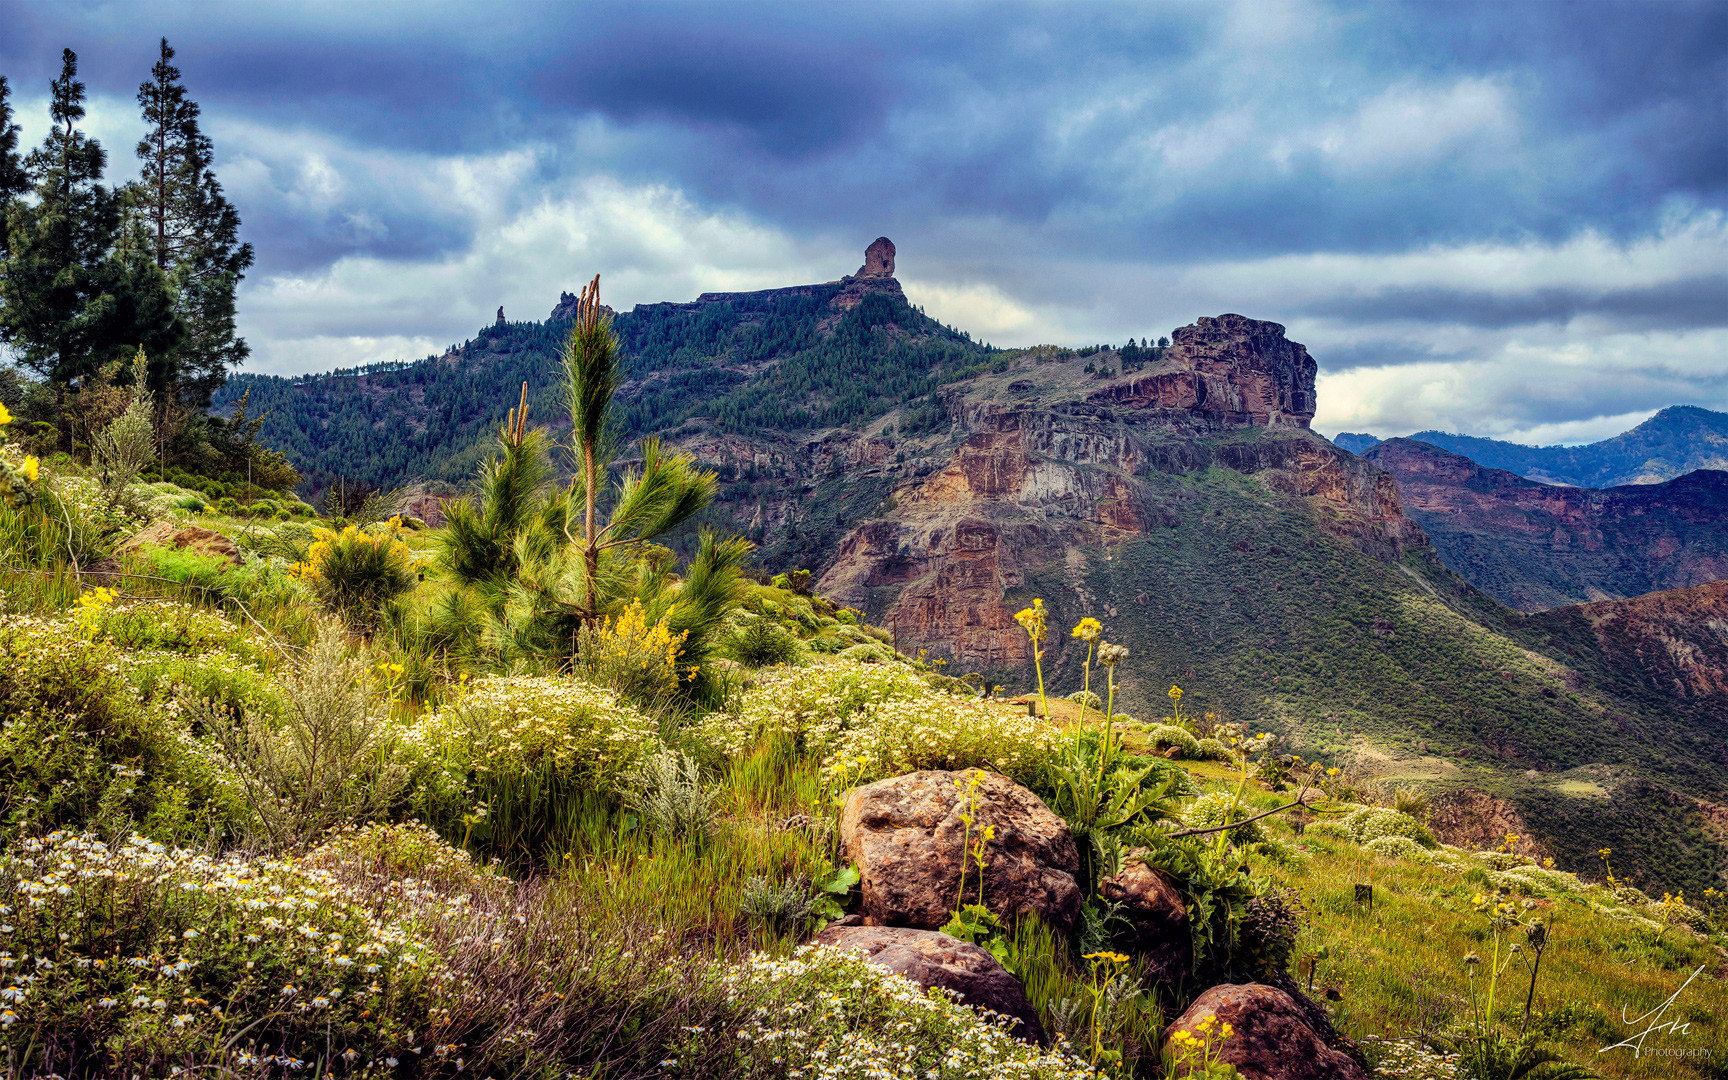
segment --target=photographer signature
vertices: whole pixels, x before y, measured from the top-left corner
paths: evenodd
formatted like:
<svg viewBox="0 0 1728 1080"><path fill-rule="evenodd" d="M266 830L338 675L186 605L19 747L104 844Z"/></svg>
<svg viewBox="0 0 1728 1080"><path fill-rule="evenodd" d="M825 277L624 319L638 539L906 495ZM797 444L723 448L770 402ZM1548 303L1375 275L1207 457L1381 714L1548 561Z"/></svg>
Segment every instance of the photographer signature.
<svg viewBox="0 0 1728 1080"><path fill-rule="evenodd" d="M1652 1032L1662 1030L1676 1035L1688 1033L1690 1024L1676 1020L1663 1020L1664 1015L1690 983L1705 967L1701 964L1672 995L1655 1008L1634 1019L1627 1019L1625 1015L1626 1007L1622 1007L1622 1022L1629 1026L1647 1024L1644 1028L1625 1040L1599 1050L1598 1054L1626 1046L1633 1049L1635 1058L1639 1057L1643 1050L1644 1042Z"/></svg>

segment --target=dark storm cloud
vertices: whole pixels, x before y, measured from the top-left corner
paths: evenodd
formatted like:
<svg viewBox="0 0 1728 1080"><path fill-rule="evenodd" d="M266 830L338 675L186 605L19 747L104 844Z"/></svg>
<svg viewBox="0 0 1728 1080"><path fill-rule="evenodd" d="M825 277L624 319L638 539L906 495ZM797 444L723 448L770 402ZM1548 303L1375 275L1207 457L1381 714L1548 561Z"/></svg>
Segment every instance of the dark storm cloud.
<svg viewBox="0 0 1728 1080"><path fill-rule="evenodd" d="M1525 292L1495 292L1490 289L1458 290L1435 288L1391 289L1363 296L1332 297L1310 304L1306 313L1357 322L1408 321L1499 329L1541 323L1565 323L1582 316L1602 316L1630 328L1657 327L1674 330L1728 325L1728 276L1717 275L1647 287L1590 292L1566 288L1551 288Z"/></svg>
<svg viewBox="0 0 1728 1080"><path fill-rule="evenodd" d="M1717 377L1728 284L1697 255L1728 234L1728 3L964 4L303 4L0 3L0 65L19 97L39 100L66 44L79 51L90 88L111 109L127 109L164 33L218 136L218 161L260 255L248 289L290 276L333 307L325 317L303 297L279 305L327 336L370 336L460 338L505 261L548 230L562 239L508 270L513 280L548 280L522 300L538 310L572 280L572 256L629 269L644 299L674 299L696 279L666 272L654 228L721 229L695 246L716 266L736 249L744 272L762 273L761 259L800 260L892 235L907 274L989 302L946 317L1000 310L1011 333L1091 342L1227 309L1305 324L1309 345L1330 373L1500 361L1500 348L1569 348L1579 320L1608 334L1689 333L1678 384L1654 368L1630 380L1644 400ZM1480 280L1450 272L1380 279L1377 261L1420 251L1562 251L1582 234L1631 250L1690 229L1706 233L1665 269L1661 251L1630 271L1516 272L1487 257ZM1559 422L1517 395L1536 394L1562 413L1599 408L1596 392L1521 385L1510 374L1468 405L1529 423ZM341 273L345 259L427 276L420 308L359 293L380 271ZM1218 265L1292 262L1287 276L1223 275L1230 292L1194 284ZM1360 278L1313 285L1300 263L1307 256L1353 260ZM132 172L130 146L108 137L114 174Z"/></svg>

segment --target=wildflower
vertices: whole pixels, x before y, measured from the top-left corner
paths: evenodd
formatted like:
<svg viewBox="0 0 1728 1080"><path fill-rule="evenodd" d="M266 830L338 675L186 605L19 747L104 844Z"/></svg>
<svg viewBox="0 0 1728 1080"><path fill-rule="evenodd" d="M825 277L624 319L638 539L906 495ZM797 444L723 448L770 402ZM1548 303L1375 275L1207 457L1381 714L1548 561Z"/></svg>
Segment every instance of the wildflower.
<svg viewBox="0 0 1728 1080"><path fill-rule="evenodd" d="M24 460L22 470L26 478L33 483L38 480L39 470L39 460L34 456L26 456Z"/></svg>
<svg viewBox="0 0 1728 1080"><path fill-rule="evenodd" d="M1172 685L1167 694L1174 702L1179 702L1184 693L1177 685Z"/></svg>
<svg viewBox="0 0 1728 1080"><path fill-rule="evenodd" d="M0 404L0 426L10 424L12 420L12 416L3 404Z"/></svg>
<svg viewBox="0 0 1728 1080"><path fill-rule="evenodd" d="M1464 962L1468 965L1479 965L1482 961L1481 956L1473 951L1465 955Z"/></svg>
<svg viewBox="0 0 1728 1080"><path fill-rule="evenodd" d="M1090 643L1095 642L1101 634L1102 626L1099 621L1091 617L1084 617L1071 631L1071 637Z"/></svg>
<svg viewBox="0 0 1728 1080"><path fill-rule="evenodd" d="M1129 656L1129 651L1127 647L1105 642L1099 646L1099 661L1107 667L1114 667Z"/></svg>

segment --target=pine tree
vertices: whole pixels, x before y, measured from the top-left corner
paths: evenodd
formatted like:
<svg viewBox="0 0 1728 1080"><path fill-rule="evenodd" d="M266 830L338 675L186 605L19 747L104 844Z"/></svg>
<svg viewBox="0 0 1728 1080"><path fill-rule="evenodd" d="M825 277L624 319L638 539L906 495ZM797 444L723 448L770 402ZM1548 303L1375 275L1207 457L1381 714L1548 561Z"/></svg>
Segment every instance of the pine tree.
<svg viewBox="0 0 1728 1080"><path fill-rule="evenodd" d="M186 325L187 338L180 352L175 390L183 405L204 409L231 369L246 360L250 348L235 332L235 290L254 259L252 245L238 242L239 218L212 170L213 145L199 128L200 107L187 97L179 69L171 63L176 53L163 37L158 61L137 94L148 131L135 150L143 163L143 177L128 189L128 204L143 223L149 253L173 289L176 311Z"/></svg>
<svg viewBox="0 0 1728 1080"><path fill-rule="evenodd" d="M67 48L60 77L51 83L51 128L43 145L29 155L25 167L38 201L33 206L15 200L6 209L7 259L0 277L0 339L12 345L23 363L57 383L91 373L101 365L96 353L112 312L104 288L104 266L120 216L116 197L99 183L106 163L105 151L75 127L84 116L85 85L77 79L77 56Z"/></svg>
<svg viewBox="0 0 1728 1080"><path fill-rule="evenodd" d="M15 198L29 189L28 177L17 149L20 129L12 120L9 85L5 76L0 75L0 259L7 253L7 233L5 225L7 210Z"/></svg>

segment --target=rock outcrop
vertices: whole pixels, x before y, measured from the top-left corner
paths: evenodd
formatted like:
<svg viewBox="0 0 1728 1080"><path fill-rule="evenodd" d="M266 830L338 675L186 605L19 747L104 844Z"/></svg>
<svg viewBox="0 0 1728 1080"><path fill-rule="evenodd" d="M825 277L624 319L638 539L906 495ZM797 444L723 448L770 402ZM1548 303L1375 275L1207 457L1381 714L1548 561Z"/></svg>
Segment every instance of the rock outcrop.
<svg viewBox="0 0 1728 1080"><path fill-rule="evenodd" d="M1199 1036L1202 1023L1209 1018L1215 1021L1211 1033L1214 1041L1225 1023L1231 1027L1232 1035L1214 1048L1215 1057L1234 1066L1244 1080L1368 1080L1367 1070L1356 1059L1328 1044L1307 1013L1291 995L1275 987L1257 983L1216 985L1202 993L1164 1034L1167 1054L1175 1031L1185 1031Z"/></svg>
<svg viewBox="0 0 1728 1080"><path fill-rule="evenodd" d="M955 992L963 1003L975 1009L998 1013L1017 1021L1010 1033L1028 1042L1046 1046L1049 1040L1036 1011L1018 980L1004 969L987 950L939 932L894 927L830 926L815 937L816 944L860 953L866 960L927 988L932 986Z"/></svg>
<svg viewBox="0 0 1728 1080"><path fill-rule="evenodd" d="M967 864L964 848L967 785L974 776L979 780L970 836L975 843L987 825L995 830L985 849L984 905L1007 922L1034 912L1047 924L1067 933L1078 917L1083 898L1076 880L1079 869L1078 851L1065 823L1030 791L997 774L974 770L955 772L929 770L880 781L853 790L843 806L840 827L845 857L859 866L863 913L870 924L932 929L945 925L960 898L962 865L968 869L964 902L977 903L978 867Z"/></svg>
<svg viewBox="0 0 1728 1080"><path fill-rule="evenodd" d="M870 278L888 278L894 276L896 248L888 237L878 237L866 250L864 263L853 277L861 279Z"/></svg>
<svg viewBox="0 0 1728 1080"><path fill-rule="evenodd" d="M1283 325L1227 313L1214 319L1205 317L1172 333L1172 344L1152 373L1116 384L1092 394L1089 400L1137 409L1173 409L1208 417L1226 426L1290 426L1307 428L1314 414L1316 363L1301 344L1286 340Z"/></svg>
<svg viewBox="0 0 1728 1080"><path fill-rule="evenodd" d="M1519 610L1534 611L1575 603L1622 598L1728 578L1728 471L1702 470L1665 482L1600 489L1548 485L1489 467L1423 442L1393 438L1374 447L1363 456L1395 479L1408 514L1419 523L1446 564L1486 593Z"/></svg>
<svg viewBox="0 0 1728 1080"><path fill-rule="evenodd" d="M1142 849L1135 849L1126 854L1124 870L1099 882L1099 891L1106 902L1121 905L1121 914L1132 927L1131 950L1141 958L1143 971L1149 982L1178 987L1192 975L1193 961L1192 937L1187 921L1186 909L1179 892L1168 878L1141 861Z"/></svg>
<svg viewBox="0 0 1728 1080"><path fill-rule="evenodd" d="M201 554L225 560L234 566L244 565L244 559L239 549L231 539L216 531L196 526L181 527L167 521L159 521L142 530L120 545L119 551L136 551L149 546L188 549Z"/></svg>

